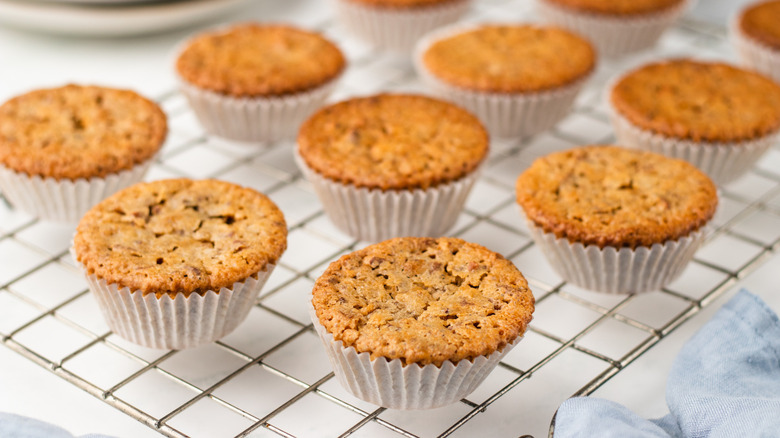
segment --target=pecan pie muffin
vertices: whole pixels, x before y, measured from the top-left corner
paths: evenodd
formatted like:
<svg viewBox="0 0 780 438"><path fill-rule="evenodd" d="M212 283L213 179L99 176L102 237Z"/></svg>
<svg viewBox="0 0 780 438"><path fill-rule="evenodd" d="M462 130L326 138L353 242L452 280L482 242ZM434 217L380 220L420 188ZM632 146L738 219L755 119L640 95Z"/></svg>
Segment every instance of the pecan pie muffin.
<svg viewBox="0 0 780 438"><path fill-rule="evenodd" d="M294 136L301 122L325 101L346 66L345 56L337 46L319 34L285 25L247 23L220 30L203 33L187 42L176 59L175 68L181 89L207 133L229 140L250 143L268 142Z"/></svg>
<svg viewBox="0 0 780 438"><path fill-rule="evenodd" d="M686 162L653 153L614 146L586 146L548 155L538 159L519 176L516 184L517 200L525 214L532 236L557 272L567 281L592 290L611 293L636 293L659 289L675 279L682 271L704 239L703 229L714 215L718 200L715 186L706 175Z"/></svg>
<svg viewBox="0 0 780 438"><path fill-rule="evenodd" d="M533 25L497 25L488 24L475 27L455 27L435 31L421 40L417 48L416 65L418 73L435 93L472 111L483 121L493 135L501 137L530 136L550 128L567 114L579 91L595 68L596 52L588 41L564 29Z"/></svg>
<svg viewBox="0 0 780 438"><path fill-rule="evenodd" d="M315 189L327 214L337 227L353 237L368 241L377 241L400 236L437 236L446 232L455 222L476 179L478 168L487 155L489 146L488 135L479 120L468 112L450 103L423 96L382 94L375 96L348 100L321 109L303 124L298 139L299 165Z"/></svg>
<svg viewBox="0 0 780 438"><path fill-rule="evenodd" d="M74 239L73 256L84 272L108 324L118 335L131 341L152 348L189 348L211 342L229 333L243 321L286 246L287 230L282 212L264 195L251 189L215 180L174 179L134 185L113 195L91 209L79 223Z"/></svg>
<svg viewBox="0 0 780 438"><path fill-rule="evenodd" d="M718 184L725 184L734 180L749 170L752 166L774 142L780 129L780 86L763 75L718 62L707 62L685 59L675 59L645 65L621 77L612 88L609 100L613 125L619 142L627 146L640 148L687 160L705 172Z"/></svg>
<svg viewBox="0 0 780 438"><path fill-rule="evenodd" d="M158 105L132 91L94 86L68 85L58 88L36 90L13 98L0 106L0 187L8 200L15 207L46 220L75 222L91 207L102 199L123 188L141 180L167 135L167 118Z"/></svg>
<svg viewBox="0 0 780 438"><path fill-rule="evenodd" d="M534 311L534 298L523 276L511 262L484 247L455 238L396 238L373 245L344 256L332 263L314 285L312 317L341 383L356 396L382 406L400 409L428 409L455 402L471 392L523 335Z"/></svg>

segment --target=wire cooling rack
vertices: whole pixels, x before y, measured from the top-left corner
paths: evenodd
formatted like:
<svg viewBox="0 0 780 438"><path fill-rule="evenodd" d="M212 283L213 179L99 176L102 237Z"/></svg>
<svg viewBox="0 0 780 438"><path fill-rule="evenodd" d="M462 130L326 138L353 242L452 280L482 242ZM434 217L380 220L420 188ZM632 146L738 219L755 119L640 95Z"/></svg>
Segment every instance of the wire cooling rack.
<svg viewBox="0 0 780 438"><path fill-rule="evenodd" d="M613 75L651 58L690 55L709 58L730 58L724 29L683 21L667 33L654 51L616 63L603 63L567 118L550 131L527 140L493 141L488 163L451 234L486 246L510 258L528 278L538 303L533 322L524 339L475 392L457 404L431 411L405 412L379 408L350 396L336 381L306 312L306 301L314 280L338 256L364 246L336 230L324 215L316 196L294 165L291 141L260 148L222 144L206 138L182 96L173 90L157 98L170 117L170 137L148 175L147 180L182 176L219 178L250 186L268 194L284 212L290 229L288 249L248 318L235 332L210 345L193 350L165 351L145 349L124 341L109 331L68 253L74 226L38 222L0 201L0 338L5 346L83 390L167 436L391 436L421 436L546 435L556 407L568 396L590 394L753 270L777 248L780 235L780 150L774 147L749 175L720 190L721 203L710 238L680 279L661 291L632 296L595 294L564 283L548 266L528 235L514 202L513 180L536 156L581 144L613 142L603 101L603 86ZM425 92L407 61L379 56L344 36L328 17L310 26L327 33L346 50L352 63L332 100L378 92ZM525 0L489 0L477 4L467 20L501 20L509 6L518 16L534 17Z"/></svg>

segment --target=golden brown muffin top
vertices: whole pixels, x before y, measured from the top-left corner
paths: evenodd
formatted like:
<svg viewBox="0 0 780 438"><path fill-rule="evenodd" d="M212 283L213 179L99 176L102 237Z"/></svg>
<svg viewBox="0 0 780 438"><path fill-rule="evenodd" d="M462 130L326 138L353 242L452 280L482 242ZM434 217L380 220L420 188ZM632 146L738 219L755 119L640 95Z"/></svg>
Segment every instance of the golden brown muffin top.
<svg viewBox="0 0 780 438"><path fill-rule="evenodd" d="M176 61L176 69L180 77L188 83L207 90L236 97L267 96L277 96L307 91L333 80L344 70L346 63L344 56L337 46L318 34L284 25L263 25L250 23L232 27L226 30L202 34L189 42Z"/></svg>
<svg viewBox="0 0 780 438"><path fill-rule="evenodd" d="M776 49L780 50L780 0L773 0L760 3L753 5L745 10L740 16L739 21L739 27L743 33L759 42Z"/></svg>
<svg viewBox="0 0 780 438"><path fill-rule="evenodd" d="M168 294L173 298L177 294L204 293L210 290L219 291L221 287L231 288L234 283L243 281L276 262L286 248L287 229L282 213L268 197L251 189L216 180L171 179L133 185L111 196L92 208L80 221L74 239L75 256L88 273L123 287L158 295Z"/></svg>
<svg viewBox="0 0 780 438"><path fill-rule="evenodd" d="M764 136L780 129L780 86L768 78L752 71L743 70L727 64L678 59L650 64L629 73L619 80L611 92L611 103L619 114L640 128L670 137L700 141L734 142L754 139Z"/></svg>
<svg viewBox="0 0 780 438"><path fill-rule="evenodd" d="M549 90L572 83L588 75L594 68L596 59L594 49L588 41L566 30L553 27L530 25L484 25L434 42L423 52L422 61L426 69L435 77L451 85L475 91L516 93Z"/></svg>
<svg viewBox="0 0 780 438"><path fill-rule="evenodd" d="M687 162L648 152L613 146L585 146L551 154L538 159L520 175L516 183L517 201L533 223L560 238L567 238L570 242L591 245L634 248L682 238L699 229L713 217L718 201L715 185L706 175Z"/></svg>
<svg viewBox="0 0 780 438"><path fill-rule="evenodd" d="M334 338L343 342L345 347L354 347L359 353L368 352L372 358L401 359L405 365L412 364L441 366L444 361L472 360L501 350L524 334L534 309L534 298L524 277L510 261L484 247L455 238L416 238L407 237L388 240L346 255L331 264L314 285L312 302L319 321Z"/></svg>
<svg viewBox="0 0 780 438"><path fill-rule="evenodd" d="M622 15L646 14L660 12L681 4L684 0L542 0L568 8L588 13L610 15Z"/></svg>
<svg viewBox="0 0 780 438"><path fill-rule="evenodd" d="M433 7L446 4L459 2L464 0L346 0L348 1L374 7L392 9L407 9L418 8Z"/></svg>
<svg viewBox="0 0 780 438"><path fill-rule="evenodd" d="M49 177L57 180L102 177L129 169L152 158L162 145L167 135L166 116L155 103L131 91L91 86L68 85L58 88L37 90L12 98L0 107L0 164L12 170L32 176Z"/></svg>
<svg viewBox="0 0 780 438"><path fill-rule="evenodd" d="M348 100L321 109L302 125L298 139L300 156L308 166L326 178L359 187L387 190L396 189L426 188L457 180L475 170L487 155L489 143L488 134L477 118L461 108L449 103L424 96L383 94L375 96Z"/></svg>

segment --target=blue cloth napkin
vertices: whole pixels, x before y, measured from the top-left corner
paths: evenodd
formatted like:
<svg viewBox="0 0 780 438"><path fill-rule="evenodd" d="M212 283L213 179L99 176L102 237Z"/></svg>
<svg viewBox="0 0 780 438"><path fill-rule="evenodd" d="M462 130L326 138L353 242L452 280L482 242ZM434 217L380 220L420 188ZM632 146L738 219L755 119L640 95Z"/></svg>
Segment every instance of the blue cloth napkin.
<svg viewBox="0 0 780 438"><path fill-rule="evenodd" d="M62 428L39 420L14 414L0 412L0 437L5 438L74 438L74 436ZM112 438L104 435L91 434L82 436L79 438Z"/></svg>
<svg viewBox="0 0 780 438"><path fill-rule="evenodd" d="M666 396L670 414L658 420L645 420L621 405L610 401L589 397L570 398L560 406L556 415L554 437L694 437L780 437L780 319L759 297L743 290L722 307L708 323L704 326L685 344L674 363L667 383Z"/></svg>

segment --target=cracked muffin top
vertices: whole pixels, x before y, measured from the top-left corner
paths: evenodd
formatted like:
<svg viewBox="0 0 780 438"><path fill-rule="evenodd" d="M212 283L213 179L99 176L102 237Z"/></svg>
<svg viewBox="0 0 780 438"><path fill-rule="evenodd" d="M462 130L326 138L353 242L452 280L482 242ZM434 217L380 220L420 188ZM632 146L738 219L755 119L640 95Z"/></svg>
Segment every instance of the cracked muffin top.
<svg viewBox="0 0 780 438"><path fill-rule="evenodd" d="M578 11L595 14L626 16L641 14L650 14L664 11L681 4L685 0L545 0L545 1Z"/></svg>
<svg viewBox="0 0 780 438"><path fill-rule="evenodd" d="M592 45L586 40L564 29L548 26L524 25L482 25L433 42L422 54L422 62L426 70L435 78L451 85L465 89L484 92L513 93L534 92L554 89L570 84L587 76L595 67L596 55Z"/></svg>
<svg viewBox="0 0 780 438"><path fill-rule="evenodd" d="M638 127L666 136L697 141L732 142L752 140L780 130L780 85L760 74L723 63L703 62L685 59L676 59L646 65L622 77L615 85L610 94L610 100L616 112Z"/></svg>
<svg viewBox="0 0 780 438"><path fill-rule="evenodd" d="M570 242L591 245L635 248L677 239L699 229L713 217L718 201L715 185L706 175L687 162L648 152L614 146L584 146L541 157L519 176L516 185L517 201L531 222L560 238L567 238Z"/></svg>
<svg viewBox="0 0 780 438"><path fill-rule="evenodd" d="M341 183L381 190L426 188L457 180L474 171L487 155L489 143L487 131L475 116L453 104L424 96L383 94L375 96L348 100L321 109L302 125L298 139L299 154L306 164L322 176Z"/></svg>
<svg viewBox="0 0 780 438"><path fill-rule="evenodd" d="M80 221L74 239L74 251L77 261L83 265L88 274L144 294L169 295L198 293L202 294L210 290L219 291L221 287L231 288L233 284L244 280L276 262L286 248L287 229L282 213L270 199L255 190L216 180L172 179L134 185L115 194L93 207Z"/></svg>
<svg viewBox="0 0 780 438"><path fill-rule="evenodd" d="M346 62L342 52L330 41L315 33L283 25L263 25L250 23L235 26L226 30L208 33L198 36L189 42L176 60L176 69L180 77L188 83L213 92L234 97L278 96L307 91L335 79L345 68Z"/></svg>
<svg viewBox="0 0 780 438"><path fill-rule="evenodd" d="M780 0L775 0L755 4L743 11L739 18L738 24L742 32L753 39L770 47L776 50L780 48L780 13Z"/></svg>
<svg viewBox="0 0 780 438"><path fill-rule="evenodd" d="M13 171L57 180L102 177L129 169L152 158L162 145L167 135L166 116L157 104L131 91L92 86L71 85L56 88L36 90L13 98L0 106L0 163Z"/></svg>
<svg viewBox="0 0 780 438"><path fill-rule="evenodd" d="M354 347L359 353L368 352L372 358L401 359L405 365L415 363L421 365L434 364L439 367L445 361L471 360L501 350L524 333L534 310L534 298L524 277L512 263L498 254L478 245L454 238L418 238L406 237L388 240L346 255L331 264L314 285L312 303L319 321L337 341L342 341L345 347Z"/></svg>

